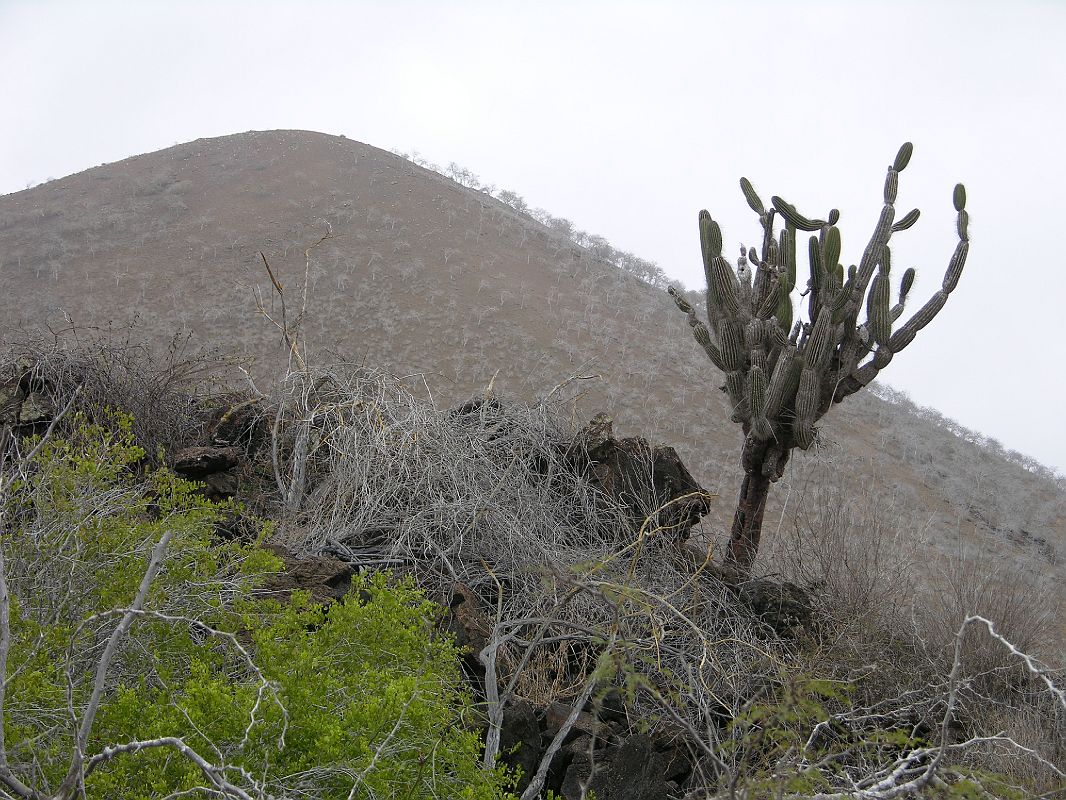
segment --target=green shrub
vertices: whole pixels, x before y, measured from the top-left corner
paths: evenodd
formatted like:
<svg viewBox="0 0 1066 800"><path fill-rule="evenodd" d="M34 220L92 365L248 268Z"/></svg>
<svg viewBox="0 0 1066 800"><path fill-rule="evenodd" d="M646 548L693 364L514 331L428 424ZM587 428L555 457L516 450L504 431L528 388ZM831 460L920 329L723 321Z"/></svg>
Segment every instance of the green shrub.
<svg viewBox="0 0 1066 800"><path fill-rule="evenodd" d="M135 477L144 453L132 443L130 419L116 416L118 424L102 427L81 422L70 437L45 441L32 461L6 470L0 503L5 519L2 567L10 599L10 634L2 709L9 775L38 792L74 797L103 798L153 798L210 786L209 796L261 795L315 797L431 797L484 798L504 796L507 776L479 768L479 736L467 723L472 703L461 682L455 645L432 632L437 609L408 580L391 584L385 575L357 578L344 601L323 609L298 591L284 605L255 591L280 562L257 545L216 541L212 531L229 508L202 499L194 485L162 469ZM99 669L109 640L134 603L153 552L170 532L163 564L106 670ZM104 687L82 758L76 758L78 728L90 713L95 681ZM227 795L214 790L225 784L235 788Z"/></svg>

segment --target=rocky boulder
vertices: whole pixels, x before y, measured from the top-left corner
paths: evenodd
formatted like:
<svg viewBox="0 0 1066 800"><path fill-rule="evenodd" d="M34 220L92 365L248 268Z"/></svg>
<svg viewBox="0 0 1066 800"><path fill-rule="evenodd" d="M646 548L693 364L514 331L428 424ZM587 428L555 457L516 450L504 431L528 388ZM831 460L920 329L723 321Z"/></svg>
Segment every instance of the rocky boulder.
<svg viewBox="0 0 1066 800"><path fill-rule="evenodd" d="M184 449L175 454L171 461L171 467L177 475L188 480L198 481L204 484L203 493L211 500L223 500L235 496L239 487L235 469L242 461L242 451L235 447L198 446Z"/></svg>
<svg viewBox="0 0 1066 800"><path fill-rule="evenodd" d="M674 748L660 749L653 738L644 734L631 734L619 746L598 751L587 748L575 751L560 788L560 794L567 800L581 800L582 786L603 800L658 800L679 795L680 783L689 772L689 765L682 752Z"/></svg>
<svg viewBox="0 0 1066 800"><path fill-rule="evenodd" d="M656 526L682 541L688 538L692 529L710 510L709 493L700 486L682 462L675 449L668 446L652 446L642 437L616 438L613 433L613 419L601 412L564 447L567 459L607 494L630 509L634 527L639 529L650 514L657 513Z"/></svg>
<svg viewBox="0 0 1066 800"><path fill-rule="evenodd" d="M49 387L40 375L35 363L28 359L18 359L0 378L0 425L10 425L16 427L32 427L52 420L56 413L56 409L48 391Z"/></svg>
<svg viewBox="0 0 1066 800"><path fill-rule="evenodd" d="M354 573L353 567L338 559L325 555L310 555L298 557L280 545L267 545L265 549L269 550L283 561L282 571L270 577L260 591L285 602L294 590L309 591L313 602L326 604L341 600L349 591Z"/></svg>

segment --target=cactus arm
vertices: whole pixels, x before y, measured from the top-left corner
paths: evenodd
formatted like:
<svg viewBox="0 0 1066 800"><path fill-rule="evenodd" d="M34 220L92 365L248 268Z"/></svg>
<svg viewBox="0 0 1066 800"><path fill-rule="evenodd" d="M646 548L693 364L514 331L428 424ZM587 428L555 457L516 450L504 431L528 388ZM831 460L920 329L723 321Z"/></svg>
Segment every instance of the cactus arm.
<svg viewBox="0 0 1066 800"><path fill-rule="evenodd" d="M913 209L891 227L892 232L898 232L906 230L913 226L917 221L920 215L919 209Z"/></svg>
<svg viewBox="0 0 1066 800"><path fill-rule="evenodd" d="M756 307L760 306L778 282L783 261L783 256L780 245L777 240L770 237L763 260L764 266L763 279L760 284L759 290L753 298Z"/></svg>
<svg viewBox="0 0 1066 800"><path fill-rule="evenodd" d="M749 180L745 177L740 177L740 183L741 189L746 201L751 209L761 218L766 216L766 210L761 200Z"/></svg>
<svg viewBox="0 0 1066 800"><path fill-rule="evenodd" d="M707 318L711 329L717 336L722 314L722 310L715 293L715 282L711 269L713 247L712 228L718 228L706 210L701 210L699 214L699 228L702 258L705 272L705 301ZM718 235L718 241L721 241L720 229Z"/></svg>
<svg viewBox="0 0 1066 800"><path fill-rule="evenodd" d="M900 149L894 161L887 171L884 193L884 203L878 223L865 249L852 287L845 317L846 326L849 330L853 328L871 280L882 258L882 252L892 235L895 212L894 204L898 187L898 174L909 163L910 155L913 151L913 145L907 141Z"/></svg>
<svg viewBox="0 0 1066 800"><path fill-rule="evenodd" d="M750 418L748 403L745 398L745 392L747 388L746 373L740 369L726 373L726 389L732 408L731 421L745 423L745 433L747 429L747 424Z"/></svg>
<svg viewBox="0 0 1066 800"><path fill-rule="evenodd" d="M768 320L777 313L782 308L781 301L783 296L787 301L787 294L780 280L774 280L771 284L769 290L756 311L756 317L761 320Z"/></svg>
<svg viewBox="0 0 1066 800"><path fill-rule="evenodd" d="M777 281L777 271L776 262L778 257L773 246L773 226L775 215L774 209L766 211L749 181L743 180L741 187L753 210L762 209L759 213L759 221L763 228L763 236L761 257L752 247L748 252L748 260L757 266L754 276L754 282L749 305L744 313L759 317L768 295L772 292Z"/></svg>
<svg viewBox="0 0 1066 800"><path fill-rule="evenodd" d="M883 194L884 205L877 225L869 240L857 269L849 270L849 278L844 287L847 297L843 302L843 308L834 315L843 322L844 333L840 349L841 357L836 361L837 385L851 382L846 379L856 371L859 362L870 352L873 343L860 341L859 336L858 316L865 300L867 308L866 330L872 334L875 342L879 336L886 341L893 321L892 309L884 307L888 281L889 256L888 243L894 229L895 202L898 189L898 175L909 162L914 146L907 141L899 150L892 164L888 167ZM911 226L917 218L916 212L910 212L900 222ZM876 297L871 284L876 272L883 277L878 282ZM877 325L871 324L871 311Z"/></svg>
<svg viewBox="0 0 1066 800"><path fill-rule="evenodd" d="M727 260L719 255L712 258L708 266L707 271L712 281L712 287L711 298L724 318L729 319L738 317L741 313L739 280Z"/></svg>
<svg viewBox="0 0 1066 800"><path fill-rule="evenodd" d="M749 414L752 424L752 434L757 438L763 440L770 438L772 432L765 415L765 410L767 383L765 371L760 366L753 366L748 373L748 386L747 397L749 404Z"/></svg>
<svg viewBox="0 0 1066 800"><path fill-rule="evenodd" d="M827 223L821 220L811 220L803 216L797 211L795 207L788 203L778 196L773 196L772 201L775 210L785 218L788 223L800 230L811 232L818 230Z"/></svg>
<svg viewBox="0 0 1066 800"><path fill-rule="evenodd" d="M777 325L786 336L792 324L793 312L791 293L795 286L796 280L796 228L790 224L786 224L780 235L780 242L778 250L779 258L779 265L777 269L777 283L778 287L776 308L770 314L776 321Z"/></svg>
<svg viewBox="0 0 1066 800"><path fill-rule="evenodd" d="M817 418L820 396L820 383L817 372L809 366L805 365L801 372L795 403L795 420L793 424L793 435L797 446L801 449L805 450L809 448L815 439L814 423Z"/></svg>
<svg viewBox="0 0 1066 800"><path fill-rule="evenodd" d="M695 311L685 298L671 285L667 291L682 312L687 314L689 324L692 328L694 337L703 348L708 357L719 370L725 372L726 368L719 349L712 340L710 332L705 324L697 318Z"/></svg>
<svg viewBox="0 0 1066 800"><path fill-rule="evenodd" d="M744 246L741 244L737 272L740 289L740 306L747 308L752 308L753 302L752 270L748 263Z"/></svg>
<svg viewBox="0 0 1066 800"><path fill-rule="evenodd" d="M808 256L810 268L810 278L808 298L808 318L813 320L817 317L820 306L820 293L825 280L821 249L818 238L811 235L808 241Z"/></svg>
<svg viewBox="0 0 1066 800"><path fill-rule="evenodd" d="M765 415L771 420L776 419L781 411L792 404L799 384L802 361L797 357L796 346L788 345L781 352L773 369L767 390L764 411Z"/></svg>
<svg viewBox="0 0 1066 800"><path fill-rule="evenodd" d="M898 303L891 309L891 318L894 323L899 319L903 312L909 292L914 280L915 272L914 268L908 268L904 273L900 286Z"/></svg>
<svg viewBox="0 0 1066 800"><path fill-rule="evenodd" d="M969 247L968 224L968 213L965 209L965 188L959 183L952 194L957 214L956 225L959 241L947 267L941 289L934 293L926 303L875 352L873 359L854 370L838 384L833 397L834 402L838 402L869 384L894 356L907 347L922 329L926 327L944 307L950 294L957 285L966 261ZM901 285L901 306L913 280L913 270L908 270Z"/></svg>
<svg viewBox="0 0 1066 800"><path fill-rule="evenodd" d="M669 296L674 300L675 304L683 313L695 315L694 309L691 305L676 288L675 286L671 285L666 289Z"/></svg>

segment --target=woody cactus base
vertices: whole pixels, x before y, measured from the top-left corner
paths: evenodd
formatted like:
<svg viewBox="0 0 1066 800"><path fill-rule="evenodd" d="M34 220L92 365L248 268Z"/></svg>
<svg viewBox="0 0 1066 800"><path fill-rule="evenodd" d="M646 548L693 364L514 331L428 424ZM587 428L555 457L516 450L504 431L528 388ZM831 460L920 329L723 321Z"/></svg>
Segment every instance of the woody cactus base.
<svg viewBox="0 0 1066 800"><path fill-rule="evenodd" d="M894 305L891 301L891 235L914 225L920 215L917 208L897 219L895 206L899 175L909 163L914 146L905 142L888 168L881 216L858 265L842 266L838 209L832 209L825 220L807 218L780 197L772 196L772 207L767 209L746 177L739 180L743 195L764 229L761 251L742 249L735 269L722 255L722 231L705 209L698 216L706 283L706 325L676 288L668 289L678 307L686 314L695 338L715 366L723 372L734 421L742 425L745 438L741 460L744 476L730 537L726 564L741 575L749 574L758 550L765 504L770 485L781 477L793 448L808 449L816 439L818 420L835 404L868 385L940 311L959 280L969 249L965 188L956 184L953 196L959 240L940 288L906 323L896 329L916 272L910 267L902 273ZM797 279L797 230L812 233L808 241L809 278L798 296L799 314L792 301ZM807 321L797 320L805 308Z"/></svg>

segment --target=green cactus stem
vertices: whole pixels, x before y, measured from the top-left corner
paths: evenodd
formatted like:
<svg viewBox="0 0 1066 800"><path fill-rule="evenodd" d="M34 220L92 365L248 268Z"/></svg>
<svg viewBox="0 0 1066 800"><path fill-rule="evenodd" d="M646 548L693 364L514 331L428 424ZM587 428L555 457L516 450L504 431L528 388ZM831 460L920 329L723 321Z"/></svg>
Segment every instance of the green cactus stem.
<svg viewBox="0 0 1066 800"><path fill-rule="evenodd" d="M892 168L897 172L902 172L908 165L913 152L913 144L910 142L905 142L900 148L894 160Z"/></svg>
<svg viewBox="0 0 1066 800"><path fill-rule="evenodd" d="M788 223L800 230L808 232L817 231L825 222L818 220L811 220L803 216L791 205L778 196L773 196L772 201L774 209L786 219Z"/></svg>
<svg viewBox="0 0 1066 800"><path fill-rule="evenodd" d="M894 204L897 196L898 188L898 172L894 169L889 169L886 179L883 195L885 204Z"/></svg>
<svg viewBox="0 0 1066 800"><path fill-rule="evenodd" d="M767 390L766 402L764 408L764 413L769 420L776 420L780 411L785 407L792 403L799 384L802 361L797 358L797 353L795 345L788 345L781 352L774 367Z"/></svg>
<svg viewBox="0 0 1066 800"><path fill-rule="evenodd" d="M892 228L892 232L899 232L907 230L917 222L920 216L920 212L919 209L913 209L905 215L900 220L893 224Z"/></svg>
<svg viewBox="0 0 1066 800"><path fill-rule="evenodd" d="M766 211L761 200L748 179L744 177L740 177L740 184L743 194L750 208L760 217L765 216Z"/></svg>

